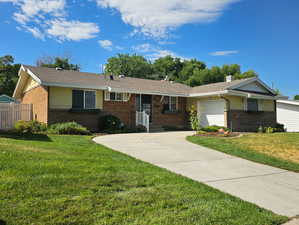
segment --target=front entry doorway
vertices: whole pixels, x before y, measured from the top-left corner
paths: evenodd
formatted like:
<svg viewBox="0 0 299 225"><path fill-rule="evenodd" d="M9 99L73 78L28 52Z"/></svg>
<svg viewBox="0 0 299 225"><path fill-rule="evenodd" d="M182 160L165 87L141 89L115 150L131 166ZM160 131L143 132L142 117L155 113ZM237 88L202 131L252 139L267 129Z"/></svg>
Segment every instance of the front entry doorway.
<svg viewBox="0 0 299 225"><path fill-rule="evenodd" d="M145 111L150 117L150 122L152 122L152 95L147 95L139 94L141 95L136 95L136 109L138 112L142 112Z"/></svg>

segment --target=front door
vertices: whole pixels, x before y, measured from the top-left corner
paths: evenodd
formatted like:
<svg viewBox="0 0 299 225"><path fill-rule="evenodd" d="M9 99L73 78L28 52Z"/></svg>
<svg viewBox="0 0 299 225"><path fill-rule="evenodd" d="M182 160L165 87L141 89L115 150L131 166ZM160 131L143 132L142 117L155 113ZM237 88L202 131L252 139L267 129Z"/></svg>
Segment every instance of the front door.
<svg viewBox="0 0 299 225"><path fill-rule="evenodd" d="M144 111L150 116L150 123L152 120L152 95L136 95L136 107L137 111L141 112Z"/></svg>

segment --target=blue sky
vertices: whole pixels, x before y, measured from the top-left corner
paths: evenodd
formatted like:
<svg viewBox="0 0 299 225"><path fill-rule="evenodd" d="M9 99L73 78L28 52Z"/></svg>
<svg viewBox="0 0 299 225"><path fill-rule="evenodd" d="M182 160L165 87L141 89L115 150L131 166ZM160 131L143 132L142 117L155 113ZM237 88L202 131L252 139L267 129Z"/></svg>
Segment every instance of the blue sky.
<svg viewBox="0 0 299 225"><path fill-rule="evenodd" d="M29 0L0 0L0 55L10 54L14 56L17 63L29 64L34 65L37 58L44 56L71 56L73 62L81 65L82 71L95 72L100 72L101 65L106 63L106 59L119 53L135 53L143 55L149 59L154 59L161 56L170 55L186 58L196 58L207 63L208 66L236 63L240 64L243 70L253 69L259 73L261 79L270 85L281 90L284 95L292 96L299 93L299 5L299 0L166 0Z"/></svg>

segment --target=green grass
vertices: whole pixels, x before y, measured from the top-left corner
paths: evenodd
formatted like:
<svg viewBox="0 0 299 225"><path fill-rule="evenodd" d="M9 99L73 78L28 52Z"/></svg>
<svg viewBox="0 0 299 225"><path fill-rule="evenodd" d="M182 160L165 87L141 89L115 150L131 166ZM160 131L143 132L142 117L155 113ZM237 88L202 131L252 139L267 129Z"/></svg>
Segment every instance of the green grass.
<svg viewBox="0 0 299 225"><path fill-rule="evenodd" d="M292 171L299 172L299 133L275 133L273 134L248 134L238 138L224 138L214 137L192 136L187 137L187 140L194 143L236 156L253 161L264 164Z"/></svg>
<svg viewBox="0 0 299 225"><path fill-rule="evenodd" d="M278 215L199 183L127 156L91 142L90 137L84 136L37 136L29 138L19 138L15 136L2 136L0 138L0 220L5 221L7 225L126 225L176 225L180 224L197 225L231 225L235 224L244 225L272 225L284 223L288 219Z"/></svg>

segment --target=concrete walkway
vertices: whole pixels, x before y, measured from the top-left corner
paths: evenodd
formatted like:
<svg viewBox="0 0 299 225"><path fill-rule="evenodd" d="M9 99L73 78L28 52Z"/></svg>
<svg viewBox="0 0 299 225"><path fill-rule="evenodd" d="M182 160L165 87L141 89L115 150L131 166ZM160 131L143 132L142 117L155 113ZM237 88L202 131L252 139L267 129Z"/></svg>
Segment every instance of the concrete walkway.
<svg viewBox="0 0 299 225"><path fill-rule="evenodd" d="M242 199L256 204L278 214L291 217L299 215L299 173L292 172L256 163L193 144L185 140L185 137L193 134L190 132L168 132L164 133L148 133L110 135L97 137L93 141L121 152L171 171L201 182L225 192L229 193Z"/></svg>

